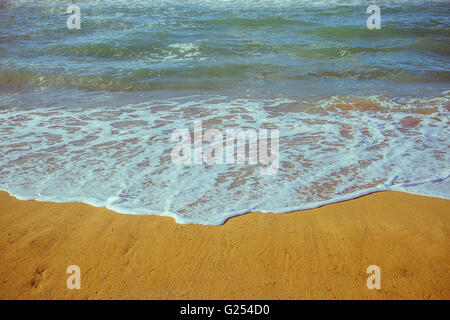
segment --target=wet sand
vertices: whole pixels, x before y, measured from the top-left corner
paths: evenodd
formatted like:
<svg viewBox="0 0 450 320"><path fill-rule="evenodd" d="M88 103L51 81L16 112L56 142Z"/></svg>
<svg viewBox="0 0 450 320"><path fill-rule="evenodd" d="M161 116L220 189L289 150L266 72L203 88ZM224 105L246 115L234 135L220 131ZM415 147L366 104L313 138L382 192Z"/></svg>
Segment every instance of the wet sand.
<svg viewBox="0 0 450 320"><path fill-rule="evenodd" d="M312 210L282 214L251 213L231 219L221 226L180 225L168 217L123 215L103 208L97 208L81 203L53 203L18 200L0 191L0 299L383 299L450 299L450 200L418 196L396 192L382 192ZM369 275L365 271L370 264L381 267L381 290L369 290L365 284ZM70 290L65 286L69 275L65 272L69 265L78 265L81 270L81 290Z"/></svg>

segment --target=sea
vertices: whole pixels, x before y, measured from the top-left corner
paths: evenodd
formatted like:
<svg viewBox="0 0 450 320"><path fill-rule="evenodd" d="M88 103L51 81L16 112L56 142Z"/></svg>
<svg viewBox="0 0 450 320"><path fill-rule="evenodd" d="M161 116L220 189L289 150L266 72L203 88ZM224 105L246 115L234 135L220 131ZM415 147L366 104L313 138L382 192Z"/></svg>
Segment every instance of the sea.
<svg viewBox="0 0 450 320"><path fill-rule="evenodd" d="M249 212L271 212L275 214L317 207L380 191L391 190L450 199L449 113L450 109L450 3L446 1L282 0L245 0L15 1L0 0L0 189L20 199L60 202L81 202L127 214L170 216L182 224L221 225L229 218ZM181 142L173 135L180 131L191 144L181 154L195 153L198 142L205 149L213 143L205 138L207 130L223 136L223 147L229 130L246 130L258 134L257 148L262 148L261 132L273 137L267 151L274 155L274 172L262 175L263 162L208 162L200 155L199 161L177 163L173 160L174 148ZM252 142L248 139L245 150L250 152ZM374 27L373 21L379 21L379 28ZM213 155L221 155L218 147Z"/></svg>

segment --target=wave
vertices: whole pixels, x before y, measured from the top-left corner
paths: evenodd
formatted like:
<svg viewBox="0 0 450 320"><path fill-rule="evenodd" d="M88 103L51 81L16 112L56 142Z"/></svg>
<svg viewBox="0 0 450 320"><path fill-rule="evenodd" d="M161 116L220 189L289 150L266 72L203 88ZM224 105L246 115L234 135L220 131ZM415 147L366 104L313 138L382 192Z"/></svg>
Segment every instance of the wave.
<svg viewBox="0 0 450 320"><path fill-rule="evenodd" d="M433 70L420 72L397 68L377 67L348 70L321 70L311 71L306 69L265 64L244 65L236 64L223 64L221 65L209 65L172 69L145 69L100 75L69 75L37 73L26 70L0 70L0 86L4 89L10 87L57 87L74 88L91 90L130 91L144 91L172 89L177 90L196 89L201 90L216 89L216 90L229 88L235 86L245 86L258 81L290 81L290 86L294 86L292 81L300 83L315 81L322 82L326 80L350 80L373 81L377 80L396 81L404 83L420 83L437 84L450 81L450 72L446 71Z"/></svg>
<svg viewBox="0 0 450 320"><path fill-rule="evenodd" d="M355 197L366 193L383 190L397 190L426 195L449 198L449 171L448 118L450 110L447 93L442 96L428 99L393 100L381 97L333 97L313 102L280 99L262 100L232 99L222 96L202 96L173 99L155 100L139 104L128 104L117 107L47 107L29 109L17 107L1 110L0 141L0 188L20 198L67 202L80 201L125 213L166 215L173 217L180 223L221 224L229 217L250 211L283 212L308 208ZM193 130L194 121L202 119L203 130L217 129L223 132L230 128L278 129L280 134L280 156L277 174L270 176L260 175L261 165L175 165L171 160L171 151L174 146L171 136L175 129Z"/></svg>

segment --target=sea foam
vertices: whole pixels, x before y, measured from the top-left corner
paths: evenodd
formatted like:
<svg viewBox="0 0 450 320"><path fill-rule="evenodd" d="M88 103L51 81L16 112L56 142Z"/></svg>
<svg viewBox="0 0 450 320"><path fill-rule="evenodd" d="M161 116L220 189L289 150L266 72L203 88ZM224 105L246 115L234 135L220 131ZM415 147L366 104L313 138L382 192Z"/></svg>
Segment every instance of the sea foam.
<svg viewBox="0 0 450 320"><path fill-rule="evenodd" d="M172 216L179 223L220 224L230 217L251 211L282 212L311 208L381 190L396 190L425 195L449 198L449 169L448 92L442 96L428 99L391 99L380 97L333 97L313 102L300 102L288 99L257 100L245 99L232 99L222 96L194 96L183 99L168 99L111 107L106 106L86 108L65 107L21 108L17 107L0 111L0 188L19 198L64 202L78 201L109 208L122 213ZM203 130L212 129L278 129L280 134L280 167L277 174L270 176L259 175L259 165L217 164L174 165L170 156L174 143L170 140L174 129L193 129L194 120L202 119Z"/></svg>

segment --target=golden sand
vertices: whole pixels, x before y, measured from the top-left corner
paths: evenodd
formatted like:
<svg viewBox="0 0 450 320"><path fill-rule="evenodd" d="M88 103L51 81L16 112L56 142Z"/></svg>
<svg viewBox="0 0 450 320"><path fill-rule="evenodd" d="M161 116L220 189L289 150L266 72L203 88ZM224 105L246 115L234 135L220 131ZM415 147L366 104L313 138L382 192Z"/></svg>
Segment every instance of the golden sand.
<svg viewBox="0 0 450 320"><path fill-rule="evenodd" d="M233 218L221 226L178 225L168 217L122 215L103 208L97 208L81 203L68 204L18 200L0 191L0 298L5 299L304 299L450 299L450 201L395 192L384 192L311 210L286 214L271 214L253 213ZM68 290L66 285L68 265L78 265L81 269L81 290ZM369 290L366 285L368 265L378 265L381 269L381 290Z"/></svg>

